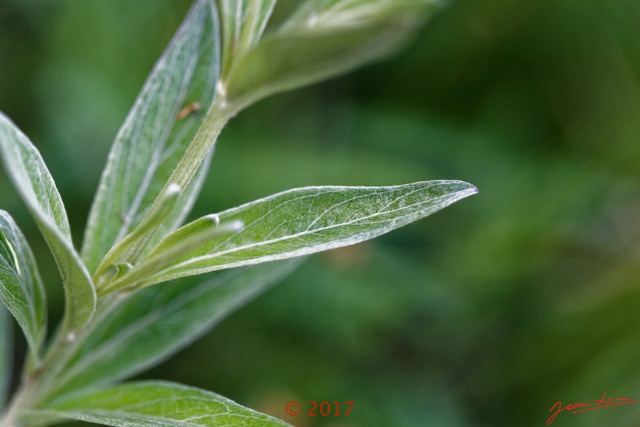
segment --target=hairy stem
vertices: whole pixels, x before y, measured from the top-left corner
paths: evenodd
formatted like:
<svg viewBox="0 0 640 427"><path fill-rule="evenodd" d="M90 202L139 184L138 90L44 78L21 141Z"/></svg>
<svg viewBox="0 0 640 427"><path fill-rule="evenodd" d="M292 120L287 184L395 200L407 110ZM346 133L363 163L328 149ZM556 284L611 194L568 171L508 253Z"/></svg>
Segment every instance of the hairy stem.
<svg viewBox="0 0 640 427"><path fill-rule="evenodd" d="M215 101L186 151L154 203L142 222L157 215L162 206L162 202L175 187L185 189L196 173L207 154L214 146L220 133L229 120L238 113L239 109L235 104L228 104L224 96L224 83L219 80L218 89L218 94ZM129 285L129 276L138 272L134 266L131 272L109 283L97 287L98 297L117 291ZM100 263L106 268L111 260Z"/></svg>
<svg viewBox="0 0 640 427"><path fill-rule="evenodd" d="M225 98L222 94L218 93L215 101L208 112L204 120L180 161L172 173L164 187L157 198L151 210L157 209L157 201L162 199L170 189L171 187L176 185L181 188L185 188L196 173L203 160L214 145L221 131L227 123L238 111L233 105L228 104ZM222 81L218 84L219 88L224 87Z"/></svg>
<svg viewBox="0 0 640 427"><path fill-rule="evenodd" d="M117 282L105 286L98 290L101 296L97 311L87 325L76 334L71 334L66 330L61 330L53 340L41 365L34 369L30 370L25 367L22 383L5 414L0 420L0 427L24 427L19 418L21 414L53 398L56 387L56 380L67 364L79 346L93 331L100 322L121 300L114 295L104 295L118 290ZM182 188L186 187L195 174L207 153L214 145L220 133L229 120L237 113L239 109L227 103L223 93L219 93L217 98L181 160L158 197L159 200L168 190L171 186L176 184ZM151 210L156 208L155 203Z"/></svg>
<svg viewBox="0 0 640 427"><path fill-rule="evenodd" d="M22 379L22 383L13 398L4 416L0 420L0 427L21 427L25 425L18 419L24 412L36 407L51 398L51 394L55 389L58 377L74 353L105 317L109 313L122 301L113 296L102 299L95 314L88 324L83 328L77 336L70 336L65 332L58 333L52 341L41 365L34 369L28 371L26 365Z"/></svg>

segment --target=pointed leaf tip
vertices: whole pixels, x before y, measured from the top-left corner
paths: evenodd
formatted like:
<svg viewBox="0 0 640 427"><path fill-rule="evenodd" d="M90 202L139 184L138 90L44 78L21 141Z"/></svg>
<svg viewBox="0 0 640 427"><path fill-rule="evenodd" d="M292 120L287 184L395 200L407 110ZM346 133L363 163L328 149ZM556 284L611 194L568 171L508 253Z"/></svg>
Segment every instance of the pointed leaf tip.
<svg viewBox="0 0 640 427"><path fill-rule="evenodd" d="M229 234L222 239L204 240L199 247L167 260L173 263L146 279L146 284L157 283L181 277L229 268L300 256L349 245L376 237L425 217L477 192L477 187L462 181L430 181L387 187L308 187L290 190L252 202L219 214L220 224L230 224L236 221L242 221L244 225L242 230ZM177 230L167 238L174 241L198 228L199 219Z"/></svg>

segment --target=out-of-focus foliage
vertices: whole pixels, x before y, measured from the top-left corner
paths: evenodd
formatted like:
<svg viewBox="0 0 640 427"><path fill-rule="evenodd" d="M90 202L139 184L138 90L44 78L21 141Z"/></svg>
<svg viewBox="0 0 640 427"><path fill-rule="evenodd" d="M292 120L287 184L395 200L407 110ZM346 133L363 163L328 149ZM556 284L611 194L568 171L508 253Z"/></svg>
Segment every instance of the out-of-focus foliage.
<svg viewBox="0 0 640 427"><path fill-rule="evenodd" d="M149 374L210 389L256 409L284 417L284 405L291 400L350 400L356 403L349 418L288 418L298 426L537 426L544 423L554 402L594 401L602 396L640 398L640 381L635 364L640 358L640 341L635 333L640 303L640 182L638 178L640 151L640 5L635 1L459 0L440 11L409 46L393 59L339 80L261 102L234 120L222 135L204 191L193 218L290 188L306 185L377 185L455 177L477 184L480 195L441 214L370 243L315 257L284 283L219 326L211 335ZM66 202L74 237L83 226L108 148L147 73L186 12L191 1L0 0L0 106L40 148ZM4 177L0 185L1 206L12 213L35 251L45 283L57 275L53 261ZM553 426L637 426L640 404L575 415L561 413ZM56 287L47 283L53 305L62 303Z"/></svg>

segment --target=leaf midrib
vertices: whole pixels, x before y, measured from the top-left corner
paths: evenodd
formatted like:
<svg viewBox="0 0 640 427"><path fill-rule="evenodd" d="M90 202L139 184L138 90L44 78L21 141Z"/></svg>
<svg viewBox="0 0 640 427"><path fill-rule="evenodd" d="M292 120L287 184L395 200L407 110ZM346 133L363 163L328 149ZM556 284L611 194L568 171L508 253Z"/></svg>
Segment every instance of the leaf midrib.
<svg viewBox="0 0 640 427"><path fill-rule="evenodd" d="M351 225L358 222L384 215L389 214L408 209L418 205L444 199L449 199L451 195L447 196L441 196L435 199L420 202L389 211L381 212L358 218L353 220L319 228L311 231L307 230L273 239L258 242L233 248L227 250L214 253L209 253L172 266L168 270L172 270L182 268L197 262L216 258L233 253L245 250L293 239L306 235L311 235L328 230ZM402 217L399 217L389 220L393 222L402 219ZM349 240L351 238L348 237L339 241ZM235 234L243 233L241 231ZM360 235L360 233L355 235Z"/></svg>

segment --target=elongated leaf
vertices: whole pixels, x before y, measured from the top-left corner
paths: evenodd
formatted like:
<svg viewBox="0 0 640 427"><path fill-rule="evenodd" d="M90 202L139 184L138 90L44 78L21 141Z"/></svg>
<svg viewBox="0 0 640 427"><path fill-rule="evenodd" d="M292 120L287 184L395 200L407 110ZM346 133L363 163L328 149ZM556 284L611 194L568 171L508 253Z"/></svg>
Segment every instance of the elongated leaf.
<svg viewBox="0 0 640 427"><path fill-rule="evenodd" d="M45 409L31 412L32 417L40 418L80 420L112 426L141 427L185 427L196 426L221 427L240 426L249 427L290 426L284 422L241 406L230 400L214 393L169 382L146 381L132 383L87 394L82 394L56 403Z"/></svg>
<svg viewBox="0 0 640 427"><path fill-rule="evenodd" d="M205 281L193 281L189 283L170 284L144 289L127 299L101 319L98 326L86 341L80 343L65 370L56 377L54 395L58 395L66 390L76 390L121 380L131 376L165 359L209 330L218 322L291 272L299 264L296 260L224 272Z"/></svg>
<svg viewBox="0 0 640 427"><path fill-rule="evenodd" d="M186 150L214 99L216 85L219 74L219 35L216 9L213 0L198 0L151 73L118 135L111 150L90 215L82 251L83 259L92 273L96 269L102 258L110 248L138 225L146 213L145 209L153 203ZM198 193L208 169L211 152L200 167L197 175L182 192L174 210L156 234L161 238L164 230L175 228L189 212Z"/></svg>
<svg viewBox="0 0 640 427"><path fill-rule="evenodd" d="M37 362L40 360L40 352L41 346L46 336L46 300L45 293L35 260L26 240L16 224L7 212L0 210L0 298L16 319L23 331L27 340L33 360Z"/></svg>
<svg viewBox="0 0 640 427"><path fill-rule="evenodd" d="M287 191L220 213L219 217L221 226L230 221L242 221L245 227L224 240L214 240L186 257L176 259L175 263L166 269L144 280L144 284L152 284L176 278L218 270L299 256L353 244L370 239L427 216L461 199L476 193L477 189L468 183L457 181L430 181L390 187L309 187Z"/></svg>
<svg viewBox="0 0 640 427"><path fill-rule="evenodd" d="M12 354L12 333L10 319L8 312L4 306L0 305L0 414L3 411L6 401L11 374Z"/></svg>
<svg viewBox="0 0 640 427"><path fill-rule="evenodd" d="M316 82L339 74L386 55L402 44L436 2L432 0L381 0L359 1L346 0L330 1L310 0L302 3L299 11L295 13L275 32L265 35L259 43L235 61L225 81L227 97L230 103L244 106L269 95Z"/></svg>
<svg viewBox="0 0 640 427"><path fill-rule="evenodd" d="M233 63L234 57L242 55L252 48L259 40L268 22L276 2L276 0L218 0L221 14L221 23L223 39L223 70L222 75L225 76L228 70Z"/></svg>
<svg viewBox="0 0 640 427"><path fill-rule="evenodd" d="M405 11L418 11L422 8L442 4L436 0L304 0L283 26L285 28L307 26L311 27L330 28L361 25L373 21L386 20L395 13Z"/></svg>
<svg viewBox="0 0 640 427"><path fill-rule="evenodd" d="M70 331L82 326L92 316L96 302L95 290L91 279L85 267L82 263L73 246L67 215L63 203L53 180L40 154L28 139L7 117L0 113L0 149L4 167L17 190L33 216L54 256L63 280L66 300L65 321L65 328Z"/></svg>

